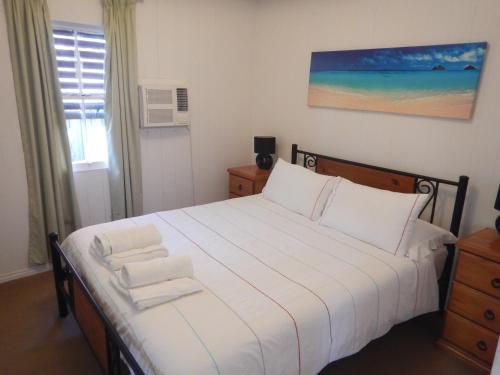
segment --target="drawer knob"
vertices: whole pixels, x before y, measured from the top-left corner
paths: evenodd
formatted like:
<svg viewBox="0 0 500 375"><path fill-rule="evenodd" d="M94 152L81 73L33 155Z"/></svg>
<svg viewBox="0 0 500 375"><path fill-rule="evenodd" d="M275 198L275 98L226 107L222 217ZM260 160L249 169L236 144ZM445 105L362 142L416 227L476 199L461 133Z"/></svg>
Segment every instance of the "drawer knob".
<svg viewBox="0 0 500 375"><path fill-rule="evenodd" d="M488 309L488 310L485 311L483 315L486 320L490 320L490 321L495 319L495 317L496 317L494 312L493 311Z"/></svg>
<svg viewBox="0 0 500 375"><path fill-rule="evenodd" d="M242 184L239 184L238 187L239 190L242 190L243 188ZM500 283L500 280L499 281Z"/></svg>
<svg viewBox="0 0 500 375"><path fill-rule="evenodd" d="M481 341L478 341L476 345L477 345L477 348L481 351L486 351L487 349L487 345L483 340L479 340Z"/></svg>
<svg viewBox="0 0 500 375"><path fill-rule="evenodd" d="M491 280L491 284L493 288L500 288L500 278L495 278Z"/></svg>

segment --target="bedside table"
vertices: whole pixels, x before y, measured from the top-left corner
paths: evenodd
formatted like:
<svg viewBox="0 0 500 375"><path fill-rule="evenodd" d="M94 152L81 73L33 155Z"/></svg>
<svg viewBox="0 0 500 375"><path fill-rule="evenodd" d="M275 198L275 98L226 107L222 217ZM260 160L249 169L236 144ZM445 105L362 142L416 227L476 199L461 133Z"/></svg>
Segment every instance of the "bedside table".
<svg viewBox="0 0 500 375"><path fill-rule="evenodd" d="M229 198L236 198L261 193L264 186L272 170L266 170L260 169L255 165L245 166L230 168L227 170L229 174Z"/></svg>
<svg viewBox="0 0 500 375"><path fill-rule="evenodd" d="M460 249L453 282L442 335L438 345L458 356L470 364L486 373L490 372L496 349L500 330L500 235L493 229L483 229L457 242L456 247Z"/></svg>

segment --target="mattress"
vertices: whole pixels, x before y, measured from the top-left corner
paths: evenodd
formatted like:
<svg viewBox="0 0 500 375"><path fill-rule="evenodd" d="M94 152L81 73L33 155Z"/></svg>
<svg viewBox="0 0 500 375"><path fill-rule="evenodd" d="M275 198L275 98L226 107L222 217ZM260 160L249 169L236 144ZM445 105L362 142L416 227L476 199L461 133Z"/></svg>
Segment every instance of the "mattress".
<svg viewBox="0 0 500 375"><path fill-rule="evenodd" d="M145 373L170 374L316 374L330 362L357 352L372 340L385 334L393 325L438 308L438 291L434 256L417 261L404 257L398 257L336 231L319 225L257 195L182 209L162 212L83 228L70 235L62 244L65 253L76 268L128 346ZM203 291L144 311L138 311L114 290L110 282L111 273L89 251L90 243L97 232L153 223L161 233L163 242L172 255L189 254L193 260L195 276L203 286Z"/></svg>

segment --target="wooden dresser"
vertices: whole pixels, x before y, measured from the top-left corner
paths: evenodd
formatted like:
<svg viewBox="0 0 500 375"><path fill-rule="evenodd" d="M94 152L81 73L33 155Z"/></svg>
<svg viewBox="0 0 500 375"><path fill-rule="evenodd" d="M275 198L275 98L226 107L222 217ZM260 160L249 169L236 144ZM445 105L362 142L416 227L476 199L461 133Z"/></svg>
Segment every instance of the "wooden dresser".
<svg viewBox="0 0 500 375"><path fill-rule="evenodd" d="M261 193L264 186L272 170L266 170L260 169L255 165L248 165L250 166L245 166L230 168L227 170L229 174L229 198L234 198L256 194Z"/></svg>
<svg viewBox="0 0 500 375"><path fill-rule="evenodd" d="M438 342L440 346L450 351L477 368L489 373L495 355L500 327L500 237L494 229L484 229L458 241L457 246L460 250L450 297L447 309L442 336Z"/></svg>

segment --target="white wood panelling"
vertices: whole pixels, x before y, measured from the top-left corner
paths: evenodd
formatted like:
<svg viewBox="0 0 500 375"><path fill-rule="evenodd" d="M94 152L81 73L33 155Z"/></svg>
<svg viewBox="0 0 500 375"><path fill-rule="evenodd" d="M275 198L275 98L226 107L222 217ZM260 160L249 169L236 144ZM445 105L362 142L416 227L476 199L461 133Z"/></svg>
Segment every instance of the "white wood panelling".
<svg viewBox="0 0 500 375"><path fill-rule="evenodd" d="M194 205L194 198L190 130L186 127L173 128L141 129L141 143L144 207L144 213L148 213L190 206Z"/></svg>
<svg viewBox="0 0 500 375"><path fill-rule="evenodd" d="M82 226L86 226L106 222L111 220L110 198L108 173L107 169L96 169L92 170L80 171L74 173L75 186L80 212Z"/></svg>
<svg viewBox="0 0 500 375"><path fill-rule="evenodd" d="M148 213L190 206L194 205L194 195L191 150L190 128L184 127L174 128L141 129L141 142L144 214ZM74 172L75 185L80 212L82 226L86 226L111 221L109 182L107 169L100 169L78 170Z"/></svg>

